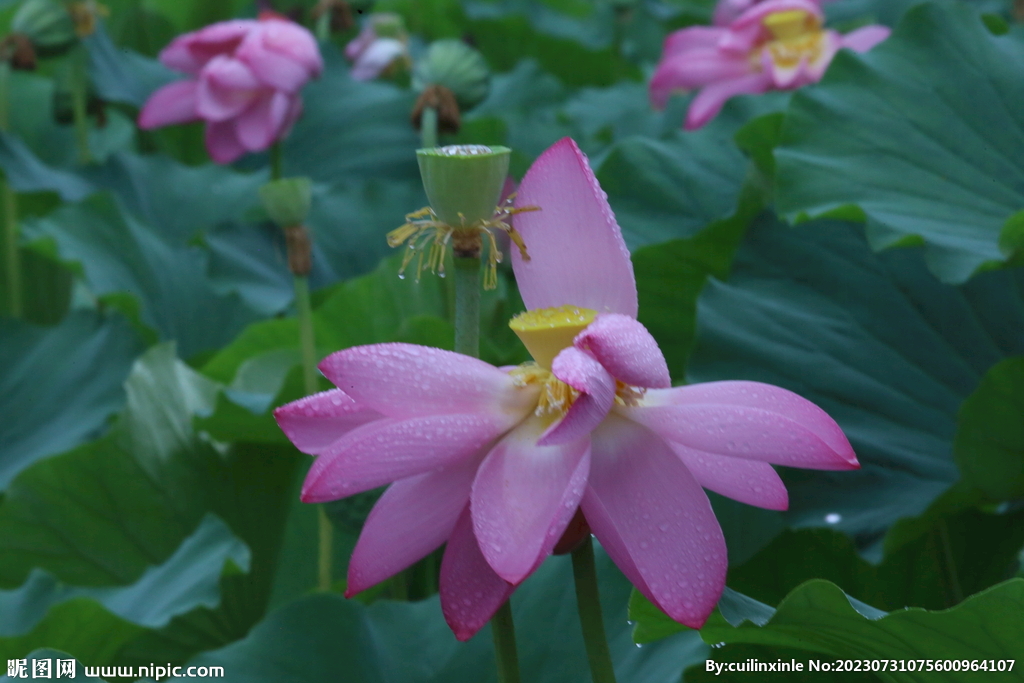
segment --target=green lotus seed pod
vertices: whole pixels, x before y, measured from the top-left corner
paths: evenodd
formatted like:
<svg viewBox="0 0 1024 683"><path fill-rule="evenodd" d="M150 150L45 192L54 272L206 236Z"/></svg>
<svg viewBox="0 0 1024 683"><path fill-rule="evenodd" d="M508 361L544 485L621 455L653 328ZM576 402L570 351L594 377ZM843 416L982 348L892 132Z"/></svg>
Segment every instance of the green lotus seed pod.
<svg viewBox="0 0 1024 683"><path fill-rule="evenodd" d="M271 220L281 228L304 225L309 212L311 201L311 180L306 177L296 177L270 181L262 186L259 191L260 196L263 206Z"/></svg>
<svg viewBox="0 0 1024 683"><path fill-rule="evenodd" d="M48 57L62 54L79 42L74 22L64 3L59 0L26 0L19 8L11 22L11 32L27 36L40 56Z"/></svg>
<svg viewBox="0 0 1024 683"><path fill-rule="evenodd" d="M423 58L418 61L413 72L413 88L421 92L431 85L441 85L452 91L461 108L466 109L476 105L486 97L489 91L490 73L487 63L480 52L459 40L448 39L437 41L431 44Z"/></svg>
<svg viewBox="0 0 1024 683"><path fill-rule="evenodd" d="M503 147L488 147L480 145L454 145L445 147L417 150L417 157L425 191L432 209L440 220L457 229L475 224L492 218L506 180L510 157L510 149Z"/></svg>
<svg viewBox="0 0 1024 683"><path fill-rule="evenodd" d="M403 41L407 39L407 34L403 18L397 14L389 12L371 14L370 20L374 33L379 38L391 38L398 39Z"/></svg>

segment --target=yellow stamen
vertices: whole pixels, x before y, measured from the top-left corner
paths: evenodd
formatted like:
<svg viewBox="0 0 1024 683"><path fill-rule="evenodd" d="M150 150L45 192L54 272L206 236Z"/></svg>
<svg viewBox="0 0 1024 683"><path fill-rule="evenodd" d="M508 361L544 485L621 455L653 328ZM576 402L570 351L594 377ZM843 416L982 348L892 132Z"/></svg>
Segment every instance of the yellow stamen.
<svg viewBox="0 0 1024 683"><path fill-rule="evenodd" d="M820 60L826 46L826 32L822 30L820 21L815 15L803 10L791 10L769 14L764 18L763 24L774 38L762 46L774 64L781 69L794 69L802 62L813 64ZM757 69L761 66L761 51L755 51L751 56L751 60Z"/></svg>
<svg viewBox="0 0 1024 683"><path fill-rule="evenodd" d="M541 388L534 413L537 417L548 418L547 423L549 424L564 416L579 396L580 392L557 378L548 370L533 362L527 362L509 372L516 386L523 387L538 384ZM645 389L616 382L615 404L622 406L636 406L644 395Z"/></svg>
<svg viewBox="0 0 1024 683"><path fill-rule="evenodd" d="M769 14L763 20L763 24L772 34L775 40L787 40L798 37L806 33L820 28L818 20L813 14L804 10L789 10Z"/></svg>
<svg viewBox="0 0 1024 683"><path fill-rule="evenodd" d="M540 367L546 370L550 370L552 362L559 352L572 344L572 339L591 323L596 315L596 311L584 308L571 306L563 306L555 308L539 309L525 312L518 315L508 324L522 341Z"/></svg>
<svg viewBox="0 0 1024 683"><path fill-rule="evenodd" d="M508 216L540 209L532 206L515 208L511 206L512 195L503 206L496 208L493 219L467 226L460 213L461 226L452 226L440 221L429 206L406 215L406 223L387 234L388 245L393 248L408 242L408 249L399 272L399 277L404 277L405 269L414 257L418 257L416 281L420 279L424 266L424 249L430 248L425 264L428 270L444 277L444 262L445 250L455 232L485 234L489 245L486 268L483 281L484 289L494 289L497 285L497 264L501 262L502 255L495 239L494 230L500 230L508 233L512 242L517 246L524 261L530 261L523 238L505 220Z"/></svg>

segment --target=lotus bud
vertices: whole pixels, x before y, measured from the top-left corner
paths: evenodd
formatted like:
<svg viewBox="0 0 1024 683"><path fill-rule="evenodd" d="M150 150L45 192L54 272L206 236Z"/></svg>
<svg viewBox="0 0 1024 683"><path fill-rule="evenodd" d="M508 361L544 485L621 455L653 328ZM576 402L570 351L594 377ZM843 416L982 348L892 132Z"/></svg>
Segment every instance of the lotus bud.
<svg viewBox="0 0 1024 683"><path fill-rule="evenodd" d="M305 223L310 209L311 199L311 180L306 177L296 177L270 181L262 186L259 191L263 207L272 221L284 230L290 271L296 276L307 276L312 268L312 245Z"/></svg>
<svg viewBox="0 0 1024 683"><path fill-rule="evenodd" d="M481 102L488 95L490 73L487 63L480 52L461 41L453 39L446 39L432 43L423 58L417 62L413 72L413 88L422 92L432 85L438 85L448 89L454 96L460 107L467 109Z"/></svg>
<svg viewBox="0 0 1024 683"><path fill-rule="evenodd" d="M402 16L391 12L384 12L371 15L370 20L373 32L377 38L391 38L406 41L408 36Z"/></svg>
<svg viewBox="0 0 1024 683"><path fill-rule="evenodd" d="M75 23L65 4L59 0L26 0L18 9L11 21L11 32L26 36L31 42L37 55L44 57L57 56L66 52L78 42Z"/></svg>

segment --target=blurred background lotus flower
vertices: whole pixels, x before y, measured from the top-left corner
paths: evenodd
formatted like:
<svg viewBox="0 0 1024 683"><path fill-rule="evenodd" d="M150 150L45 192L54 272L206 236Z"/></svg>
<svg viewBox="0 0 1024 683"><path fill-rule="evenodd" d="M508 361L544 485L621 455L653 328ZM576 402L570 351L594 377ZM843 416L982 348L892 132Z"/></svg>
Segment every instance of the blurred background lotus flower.
<svg viewBox="0 0 1024 683"><path fill-rule="evenodd" d="M339 388L283 406L274 413L282 429L299 449L317 456L301 492L304 502L330 501L393 482L368 517L350 562L347 594L358 593L405 568L448 541L439 579L444 617L460 640L471 637L553 550L579 509L610 556L640 591L677 621L699 628L715 606L723 588L727 563L724 538L702 486L751 504L778 510L788 506L785 488L769 463L824 469L858 468L854 453L839 427L819 408L791 392L755 382L724 382L671 389L667 364L654 339L637 320L637 290L630 259L620 229L584 155L568 137L541 154L524 178L515 204L542 207L515 219L533 257L528 262L514 251L513 264L527 310L510 323L536 361L504 370L453 352L405 344L363 346L337 352L323 360L319 368Z"/></svg>
<svg viewBox="0 0 1024 683"><path fill-rule="evenodd" d="M166 85L153 94L140 112L138 125L145 129L203 120L207 122L205 142L211 157L218 163L231 163L245 153L265 150L288 132L302 110L301 87L322 72L323 64L315 39L307 29L279 15L264 12L258 20L236 20L221 22L177 38L161 52L160 59L165 65L193 77Z"/></svg>
<svg viewBox="0 0 1024 683"><path fill-rule="evenodd" d="M353 79L361 81L371 80L387 73L392 66L399 63L409 66L408 38L402 18L398 15L390 13L377 13L368 17L359 34L345 46L345 55L353 64L350 74Z"/></svg>
<svg viewBox="0 0 1024 683"><path fill-rule="evenodd" d="M713 21L714 25L719 26L727 26L744 12L755 5L765 1L766 0L719 0L714 10ZM812 0L819 4L833 1L831 0Z"/></svg>
<svg viewBox="0 0 1024 683"><path fill-rule="evenodd" d="M822 28L823 14L816 0L767 0L753 4L724 27L689 27L670 34L665 41L662 57L650 84L650 96L653 107L663 108L672 92L701 89L690 105L685 124L687 130L699 128L715 117L728 99L736 95L797 88L820 80L836 52L843 47L862 52L870 49L889 36L890 30L885 26L869 25L845 35Z"/></svg>

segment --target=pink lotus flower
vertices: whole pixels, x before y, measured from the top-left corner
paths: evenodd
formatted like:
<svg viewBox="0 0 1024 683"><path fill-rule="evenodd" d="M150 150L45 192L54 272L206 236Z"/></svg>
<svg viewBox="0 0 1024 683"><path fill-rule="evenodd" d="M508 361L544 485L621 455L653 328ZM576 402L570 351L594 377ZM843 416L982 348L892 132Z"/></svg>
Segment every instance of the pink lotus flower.
<svg viewBox="0 0 1024 683"><path fill-rule="evenodd" d="M650 85L651 103L657 108L663 108L674 91L702 88L691 103L685 125L688 130L699 128L716 116L726 101L736 95L797 88L820 79L837 51L845 47L861 52L869 50L888 36L891 30L883 26L866 26L845 35L822 28L823 15L816 0L765 0L752 5L725 27L691 27L674 32L666 38L662 58Z"/></svg>
<svg viewBox="0 0 1024 683"><path fill-rule="evenodd" d="M821 409L789 391L755 382L735 381L671 388L667 364L654 339L637 320L637 291L629 254L613 215L584 155L570 138L561 140L539 157L521 184L516 204L541 206L539 212L518 214L515 221L532 257L527 263L514 251L513 264L527 311L511 323L537 362L504 369L451 352L406 344L384 344L351 348L328 356L319 367L338 388L279 408L274 416L297 448L317 456L302 489L305 502L329 501L395 481L370 513L350 561L347 595L355 594L407 567L447 541L439 588L445 617L458 639L469 639L553 550L578 509L609 555L640 591L677 621L699 628L713 609L724 586L727 562L724 538L702 486L750 504L781 510L788 506L787 491L769 463L825 469L857 468L857 460L841 429Z"/></svg>
<svg viewBox="0 0 1024 683"><path fill-rule="evenodd" d="M236 20L221 22L178 37L160 53L160 60L169 67L194 77L166 85L153 94L140 112L138 126L145 129L203 120L207 122L205 142L213 161L224 164L230 163L248 151L263 151L288 132L302 110L301 88L308 80L322 73L323 63L315 39L306 29L276 14L265 13L257 20Z"/></svg>
<svg viewBox="0 0 1024 683"><path fill-rule="evenodd" d="M349 75L355 80L360 81L372 80L387 71L396 61L408 59L408 49L405 41L401 39L400 19L389 14L371 15L355 39L346 44L345 56L354 63ZM394 36L378 36L378 24L385 25Z"/></svg>

